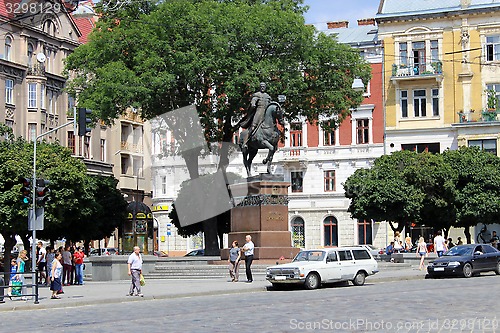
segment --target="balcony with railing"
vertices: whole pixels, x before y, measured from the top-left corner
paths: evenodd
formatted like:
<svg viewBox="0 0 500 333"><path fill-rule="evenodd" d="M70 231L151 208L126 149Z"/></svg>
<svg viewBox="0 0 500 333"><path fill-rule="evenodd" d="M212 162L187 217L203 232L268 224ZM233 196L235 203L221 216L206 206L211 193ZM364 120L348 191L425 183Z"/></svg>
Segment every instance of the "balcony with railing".
<svg viewBox="0 0 500 333"><path fill-rule="evenodd" d="M457 112L458 118L458 123L462 124L473 123L478 123L493 122L500 121L500 110L492 109L485 109L478 112L473 111L475 110L463 111Z"/></svg>
<svg viewBox="0 0 500 333"><path fill-rule="evenodd" d="M27 75L30 76L45 76L45 65L42 63L38 63L38 62L28 66Z"/></svg>
<svg viewBox="0 0 500 333"><path fill-rule="evenodd" d="M392 64L392 73L391 80L404 80L427 79L432 78L439 82L442 81L443 76L442 67L442 62L439 61L435 62L418 63L400 64Z"/></svg>

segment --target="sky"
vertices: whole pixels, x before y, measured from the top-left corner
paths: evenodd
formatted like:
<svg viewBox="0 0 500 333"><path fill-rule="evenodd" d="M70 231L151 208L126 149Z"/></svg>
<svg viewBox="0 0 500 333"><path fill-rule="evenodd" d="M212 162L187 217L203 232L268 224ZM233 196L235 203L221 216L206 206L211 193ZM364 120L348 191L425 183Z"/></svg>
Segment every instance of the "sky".
<svg viewBox="0 0 500 333"><path fill-rule="evenodd" d="M314 24L318 30L327 30L326 22L335 21L349 21L349 27L353 27L357 26L357 20L365 18L374 18L378 10L380 0L304 0L304 4L310 7L309 11L305 15L306 24Z"/></svg>

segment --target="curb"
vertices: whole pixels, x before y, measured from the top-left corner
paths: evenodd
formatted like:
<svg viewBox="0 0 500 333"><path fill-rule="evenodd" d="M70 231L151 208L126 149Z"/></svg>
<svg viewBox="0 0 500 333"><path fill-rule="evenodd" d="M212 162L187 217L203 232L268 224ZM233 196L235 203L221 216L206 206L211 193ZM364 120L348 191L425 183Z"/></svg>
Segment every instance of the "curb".
<svg viewBox="0 0 500 333"><path fill-rule="evenodd" d="M98 304L112 304L158 300L173 299L203 296L226 295L252 293L268 291L268 288L272 286L269 283L269 285L245 289L231 290L215 290L199 292L190 292L166 295L135 297L127 297L100 299ZM48 299L42 299L44 303L34 304L29 301L20 305L6 306L7 302L0 306L0 312L30 310L57 309L71 307L93 306L96 303L90 303L83 298L79 300L66 301L59 303L56 301L46 302ZM378 278L374 275L367 278L367 283L378 282L386 282L403 281L425 279L425 276L421 275L410 275L395 277L384 277Z"/></svg>

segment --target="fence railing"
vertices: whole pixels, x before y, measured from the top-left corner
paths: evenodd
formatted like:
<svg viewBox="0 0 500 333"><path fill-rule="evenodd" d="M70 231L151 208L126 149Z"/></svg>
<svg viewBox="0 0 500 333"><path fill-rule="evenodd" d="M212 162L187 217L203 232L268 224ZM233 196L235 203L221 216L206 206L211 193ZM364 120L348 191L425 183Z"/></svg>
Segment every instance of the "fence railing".
<svg viewBox="0 0 500 333"><path fill-rule="evenodd" d="M0 285L1 292L0 295L4 295L3 298L7 297L11 299L14 298L30 297L34 297L34 304L39 304L39 295L38 278L39 272L37 271L33 272L29 271L27 272L19 273L1 272L2 278L6 279L7 276L9 280L5 280L3 285ZM11 278L16 275L29 276L30 274L32 279L31 283L26 283L26 279L23 279L25 282L20 284L15 280ZM8 295L6 292L10 287L12 291L17 291ZM23 289L28 290L29 287L32 292L30 293L23 293Z"/></svg>

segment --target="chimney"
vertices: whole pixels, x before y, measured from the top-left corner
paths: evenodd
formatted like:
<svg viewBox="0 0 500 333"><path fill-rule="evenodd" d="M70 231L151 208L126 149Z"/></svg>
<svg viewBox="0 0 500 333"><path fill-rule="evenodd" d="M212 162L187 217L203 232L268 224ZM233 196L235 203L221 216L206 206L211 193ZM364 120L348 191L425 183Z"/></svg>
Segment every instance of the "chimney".
<svg viewBox="0 0 500 333"><path fill-rule="evenodd" d="M348 28L349 21L338 21L336 22L327 22L327 25L328 29L344 28Z"/></svg>
<svg viewBox="0 0 500 333"><path fill-rule="evenodd" d="M368 18L366 19L358 19L357 22L358 26L366 26L370 25L375 26L375 19L373 18Z"/></svg>

